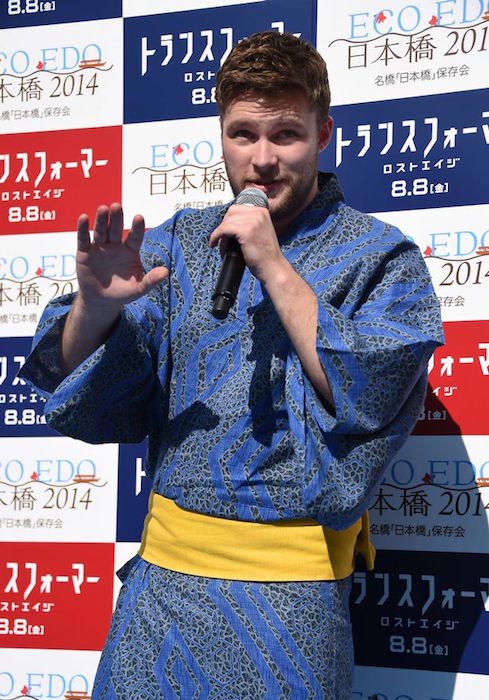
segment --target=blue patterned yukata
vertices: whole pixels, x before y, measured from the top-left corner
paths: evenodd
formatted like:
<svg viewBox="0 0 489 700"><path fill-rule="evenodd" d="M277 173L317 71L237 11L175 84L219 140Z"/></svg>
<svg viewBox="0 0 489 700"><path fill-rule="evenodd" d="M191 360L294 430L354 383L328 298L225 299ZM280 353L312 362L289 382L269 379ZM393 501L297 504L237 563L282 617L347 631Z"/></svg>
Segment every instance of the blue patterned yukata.
<svg viewBox="0 0 489 700"><path fill-rule="evenodd" d="M46 308L34 342L35 349L21 372L47 399L45 414L50 425L62 433L91 443L137 442L149 436L146 470L155 492L192 511L224 518L264 522L309 517L332 529L346 529L365 512L388 463L411 432L422 407L426 389L426 364L442 335L438 304L420 250L394 227L346 206L336 177L320 174L320 193L279 239L283 254L318 296L317 350L334 395L334 414L321 400L302 370L300 361L262 285L246 268L236 303L225 320L217 320L210 314L211 298L221 264L219 251L209 248L208 239L225 214L226 206L180 211L172 219L146 235L141 254L145 268L165 264L171 276L142 299L127 305L111 338L64 380L57 369L60 336L71 297L61 297ZM169 571L136 557L121 570L123 585L91 696L96 700L278 700L351 700L352 646L348 604L350 580L263 583L215 579Z"/></svg>

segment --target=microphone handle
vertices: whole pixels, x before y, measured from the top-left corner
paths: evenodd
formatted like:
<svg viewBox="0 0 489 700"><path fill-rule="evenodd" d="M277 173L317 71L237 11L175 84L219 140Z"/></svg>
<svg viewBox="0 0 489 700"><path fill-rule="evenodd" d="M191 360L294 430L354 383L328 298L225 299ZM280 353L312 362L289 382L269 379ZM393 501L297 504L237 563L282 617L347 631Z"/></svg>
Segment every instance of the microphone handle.
<svg viewBox="0 0 489 700"><path fill-rule="evenodd" d="M240 246L235 238L231 238L224 256L222 265L212 300L213 301L212 314L215 318L222 319L227 317L230 307L234 304L245 267L245 263Z"/></svg>

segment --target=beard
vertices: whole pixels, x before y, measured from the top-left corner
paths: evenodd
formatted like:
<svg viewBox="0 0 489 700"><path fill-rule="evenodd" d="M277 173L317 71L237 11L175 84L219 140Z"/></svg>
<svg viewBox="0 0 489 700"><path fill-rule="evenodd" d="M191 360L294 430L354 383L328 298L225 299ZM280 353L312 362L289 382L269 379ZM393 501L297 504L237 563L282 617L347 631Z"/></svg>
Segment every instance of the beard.
<svg viewBox="0 0 489 700"><path fill-rule="evenodd" d="M272 221L279 223L283 220L290 220L299 215L312 199L317 189L317 169L315 167L309 169L301 175L299 180L290 179L284 182L283 188L277 197L271 197L269 200L269 208ZM310 193L314 193L312 197Z"/></svg>
<svg viewBox="0 0 489 700"><path fill-rule="evenodd" d="M317 157L307 163L301 172L287 172L283 174L276 172L266 171L254 173L251 177L233 177L232 173L228 173L229 181L235 196L245 188L252 186L257 183L265 186L268 199L270 215L273 223L280 226L281 222L289 223L304 210L314 197L317 191ZM272 185L275 180L280 181L277 186ZM272 183L268 188L266 183Z"/></svg>

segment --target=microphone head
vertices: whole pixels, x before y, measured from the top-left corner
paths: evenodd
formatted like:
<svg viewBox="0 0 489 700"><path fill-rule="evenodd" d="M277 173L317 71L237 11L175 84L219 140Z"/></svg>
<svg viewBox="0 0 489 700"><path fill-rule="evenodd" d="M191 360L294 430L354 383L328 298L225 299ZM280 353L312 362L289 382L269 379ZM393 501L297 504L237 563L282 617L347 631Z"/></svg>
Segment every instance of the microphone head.
<svg viewBox="0 0 489 700"><path fill-rule="evenodd" d="M261 190L255 187L250 187L242 190L236 197L234 203L240 205L256 206L261 207L269 208L267 195Z"/></svg>

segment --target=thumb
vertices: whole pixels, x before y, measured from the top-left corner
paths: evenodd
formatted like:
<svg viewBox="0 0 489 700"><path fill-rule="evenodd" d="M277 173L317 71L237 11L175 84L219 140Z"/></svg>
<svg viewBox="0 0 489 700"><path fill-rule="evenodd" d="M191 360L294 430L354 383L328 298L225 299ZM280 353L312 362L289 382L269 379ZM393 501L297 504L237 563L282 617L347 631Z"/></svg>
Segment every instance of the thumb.
<svg viewBox="0 0 489 700"><path fill-rule="evenodd" d="M169 269L163 266L158 266L148 271L144 276L141 281L144 291L144 295L150 291L160 283L167 277L169 276Z"/></svg>

